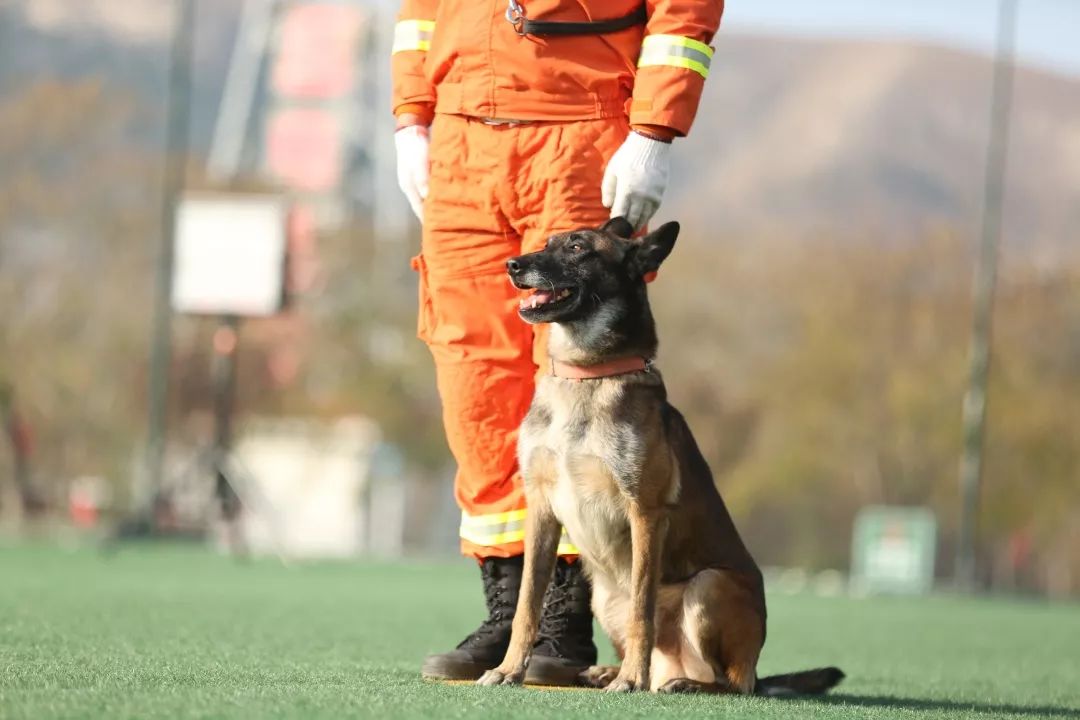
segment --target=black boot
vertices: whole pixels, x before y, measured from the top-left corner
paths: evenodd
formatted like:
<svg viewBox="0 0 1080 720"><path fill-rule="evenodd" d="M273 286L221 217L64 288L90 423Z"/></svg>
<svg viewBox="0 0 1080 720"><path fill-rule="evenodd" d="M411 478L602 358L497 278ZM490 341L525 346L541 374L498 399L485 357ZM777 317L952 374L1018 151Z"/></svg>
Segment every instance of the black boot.
<svg viewBox="0 0 1080 720"><path fill-rule="evenodd" d="M476 680L486 671L495 667L502 662L509 644L513 616L518 600L523 568L523 556L508 558L484 558L481 563L481 572L488 616L474 632L467 637L451 652L428 656L422 666L422 676L426 678L448 680Z"/></svg>
<svg viewBox="0 0 1080 720"><path fill-rule="evenodd" d="M547 592L537 641L534 645L525 680L528 684L549 685L575 685L579 674L597 662L597 652L593 639L593 618L591 608L591 587L579 561L571 563L559 557L552 584Z"/></svg>

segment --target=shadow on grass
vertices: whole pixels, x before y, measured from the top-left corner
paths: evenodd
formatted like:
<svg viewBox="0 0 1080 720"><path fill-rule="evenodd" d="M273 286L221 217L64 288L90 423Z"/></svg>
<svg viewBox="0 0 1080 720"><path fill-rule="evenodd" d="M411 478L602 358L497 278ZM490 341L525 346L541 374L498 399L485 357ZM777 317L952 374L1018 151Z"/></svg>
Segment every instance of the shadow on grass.
<svg viewBox="0 0 1080 720"><path fill-rule="evenodd" d="M839 705L870 708L892 708L919 711L964 711L999 716L1003 714L1032 715L1047 717L1080 718L1080 708L1073 708L1054 706L1033 706L908 698L885 696L868 696L838 693L814 697L803 696L799 699L830 705Z"/></svg>

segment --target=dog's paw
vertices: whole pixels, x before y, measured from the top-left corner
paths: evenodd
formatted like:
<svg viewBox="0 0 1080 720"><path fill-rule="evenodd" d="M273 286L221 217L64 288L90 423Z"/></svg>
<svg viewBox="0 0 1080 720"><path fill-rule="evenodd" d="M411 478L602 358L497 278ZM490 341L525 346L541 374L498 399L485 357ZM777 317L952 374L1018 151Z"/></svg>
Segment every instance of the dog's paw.
<svg viewBox="0 0 1080 720"><path fill-rule="evenodd" d="M688 678L673 678L658 688L657 692L668 694L693 694L705 692L705 684Z"/></svg>
<svg viewBox="0 0 1080 720"><path fill-rule="evenodd" d="M579 680L584 686L601 689L606 688L618 676L620 669L618 666L592 666L578 675Z"/></svg>
<svg viewBox="0 0 1080 720"><path fill-rule="evenodd" d="M524 668L517 670L505 670L500 667L485 672L483 676L477 681L477 685L486 686L509 685L520 685L523 683L525 672Z"/></svg>
<svg viewBox="0 0 1080 720"><path fill-rule="evenodd" d="M624 693L640 691L647 691L649 687L648 679L629 675L620 674L603 688L607 692L619 692Z"/></svg>

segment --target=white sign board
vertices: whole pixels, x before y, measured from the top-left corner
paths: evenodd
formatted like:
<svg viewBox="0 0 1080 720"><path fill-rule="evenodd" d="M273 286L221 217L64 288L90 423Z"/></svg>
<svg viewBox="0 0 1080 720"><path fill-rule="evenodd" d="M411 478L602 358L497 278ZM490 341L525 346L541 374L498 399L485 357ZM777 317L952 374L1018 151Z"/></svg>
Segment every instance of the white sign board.
<svg viewBox="0 0 1080 720"><path fill-rule="evenodd" d="M222 194L218 195L189 195L182 199L177 209L172 301L173 309L182 313L248 316L266 316L276 314L282 307L285 271L287 206L282 197L269 195Z"/></svg>

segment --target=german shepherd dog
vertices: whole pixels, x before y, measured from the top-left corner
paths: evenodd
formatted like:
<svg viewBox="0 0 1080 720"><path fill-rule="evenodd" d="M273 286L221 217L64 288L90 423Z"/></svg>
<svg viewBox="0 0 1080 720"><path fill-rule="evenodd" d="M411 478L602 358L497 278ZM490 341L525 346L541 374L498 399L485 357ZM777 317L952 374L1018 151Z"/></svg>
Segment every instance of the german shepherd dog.
<svg viewBox="0 0 1080 720"><path fill-rule="evenodd" d="M648 690L670 693L808 694L826 692L845 676L838 668L827 668L759 679L755 670L767 629L762 574L742 542L683 416L667 400L662 376L652 364L659 344L643 278L657 269L673 248L680 227L673 222L637 239L625 219L617 218L601 227L552 236L543 250L507 261L510 279L517 288L534 292L520 304L519 314L528 323L551 323L549 348L553 374L541 378L519 436L518 452L527 498L524 574L509 649L502 663L477 681L482 685L521 684L537 631L542 600L553 573L562 526L576 545L593 584L593 610L614 644L622 666L590 668L581 675L581 683L617 692Z"/></svg>

